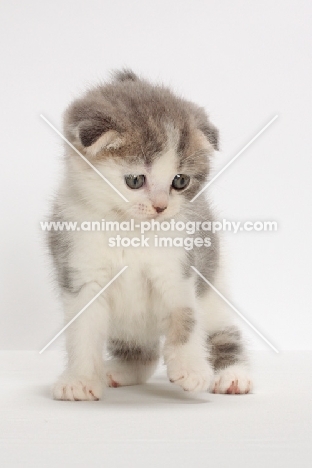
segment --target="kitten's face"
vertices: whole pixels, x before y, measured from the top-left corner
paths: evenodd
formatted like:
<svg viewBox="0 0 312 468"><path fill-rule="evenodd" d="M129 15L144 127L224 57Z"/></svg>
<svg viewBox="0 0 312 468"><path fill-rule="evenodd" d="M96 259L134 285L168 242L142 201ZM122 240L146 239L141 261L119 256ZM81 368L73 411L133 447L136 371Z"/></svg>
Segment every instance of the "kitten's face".
<svg viewBox="0 0 312 468"><path fill-rule="evenodd" d="M175 141L169 138L164 150L156 154L147 162L143 154L132 157L114 157L114 155L95 158L92 163L115 188L121 194L129 201L127 202L92 170L84 161L72 154L71 163L72 172L78 176L72 179L78 183L82 198L88 199L89 203L98 211L100 216L115 215L116 218L145 220L152 219L163 220L171 218L183 211L205 182L208 171L208 156L212 149L204 136L200 131L194 130L188 153L179 154Z"/></svg>
<svg viewBox="0 0 312 468"><path fill-rule="evenodd" d="M68 150L68 159L72 183L81 197L103 217L109 213L125 219L168 219L178 214L200 190L207 178L209 166L208 156L217 148L217 130L211 125L202 109L175 96L166 88L153 86L142 80L132 78L131 82L123 81L96 88L70 106L65 116L65 132L68 139L104 176L115 187L115 191L107 184L72 150ZM127 203L119 194L126 198Z"/></svg>
<svg viewBox="0 0 312 468"><path fill-rule="evenodd" d="M121 214L123 218L146 219L154 218L160 220L171 218L178 214L189 201L199 190L206 178L208 167L207 153L212 149L207 145L204 137L197 133L197 148L193 148L194 152L187 158L182 159L177 152L177 148L173 145L159 154L149 163L140 160L127 163L127 159L122 160L110 158L96 164L99 169L127 199L128 204L109 187L101 187L105 193L105 199L107 204L107 192L110 191L110 206Z"/></svg>

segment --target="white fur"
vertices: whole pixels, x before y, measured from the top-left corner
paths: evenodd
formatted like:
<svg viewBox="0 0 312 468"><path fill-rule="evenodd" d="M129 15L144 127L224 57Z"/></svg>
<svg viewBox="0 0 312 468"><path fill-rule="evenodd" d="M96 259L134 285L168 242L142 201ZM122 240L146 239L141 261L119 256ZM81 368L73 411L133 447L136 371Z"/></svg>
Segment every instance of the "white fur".
<svg viewBox="0 0 312 468"><path fill-rule="evenodd" d="M210 386L210 392L215 393L244 394L252 391L252 381L249 374L247 367L242 364L236 364L228 367L217 372Z"/></svg>

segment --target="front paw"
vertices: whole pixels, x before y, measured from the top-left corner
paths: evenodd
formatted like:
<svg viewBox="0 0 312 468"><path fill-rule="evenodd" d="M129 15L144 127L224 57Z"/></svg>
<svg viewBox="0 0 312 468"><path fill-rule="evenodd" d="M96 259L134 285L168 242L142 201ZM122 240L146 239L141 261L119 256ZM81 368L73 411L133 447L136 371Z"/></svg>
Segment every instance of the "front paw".
<svg viewBox="0 0 312 468"><path fill-rule="evenodd" d="M198 362L194 363L187 363L174 361L170 361L167 366L167 373L170 381L182 387L185 391L194 392L204 392L208 390L211 384L213 377L213 371L207 362L205 361L201 363Z"/></svg>
<svg viewBox="0 0 312 468"><path fill-rule="evenodd" d="M222 369L217 372L213 381L209 390L213 393L230 394L246 394L252 392L252 381L245 367L238 365L233 365L226 368Z"/></svg>
<svg viewBox="0 0 312 468"><path fill-rule="evenodd" d="M102 392L102 385L100 380L96 379L91 379L84 377L67 375L61 376L54 386L53 391L53 398L57 400L78 401L97 401L101 398Z"/></svg>

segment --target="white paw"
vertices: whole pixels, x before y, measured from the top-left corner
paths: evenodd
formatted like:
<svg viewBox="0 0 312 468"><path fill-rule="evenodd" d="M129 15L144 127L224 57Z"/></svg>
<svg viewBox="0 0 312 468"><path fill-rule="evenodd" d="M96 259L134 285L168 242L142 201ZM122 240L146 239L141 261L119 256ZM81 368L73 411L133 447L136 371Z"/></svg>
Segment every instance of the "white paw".
<svg viewBox="0 0 312 468"><path fill-rule="evenodd" d="M88 401L96 401L100 399L102 394L102 385L100 380L94 380L83 377L66 376L62 376L55 384L53 390L53 395L54 399L58 400L79 401L87 400Z"/></svg>
<svg viewBox="0 0 312 468"><path fill-rule="evenodd" d="M218 371L210 388L211 393L234 394L244 394L248 393L252 391L252 382L247 370L244 366L234 365Z"/></svg>
<svg viewBox="0 0 312 468"><path fill-rule="evenodd" d="M187 363L171 360L167 365L167 373L169 378L171 382L176 384L182 387L185 391L194 392L202 392L207 391L211 383L213 376L213 371L207 361L202 362L201 364L198 362L192 364L191 362Z"/></svg>

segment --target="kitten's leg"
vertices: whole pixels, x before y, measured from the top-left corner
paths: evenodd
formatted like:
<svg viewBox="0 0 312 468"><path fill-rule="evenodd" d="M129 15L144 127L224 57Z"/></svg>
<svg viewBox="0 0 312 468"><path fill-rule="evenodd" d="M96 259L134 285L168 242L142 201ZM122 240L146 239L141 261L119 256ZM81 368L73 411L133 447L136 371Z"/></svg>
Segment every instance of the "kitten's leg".
<svg viewBox="0 0 312 468"><path fill-rule="evenodd" d="M208 341L210 350L210 359L215 370L215 378L210 390L214 393L241 394L248 393L252 390L252 383L249 375L247 359L241 337L240 331L234 326L229 326L213 333L208 337Z"/></svg>
<svg viewBox="0 0 312 468"><path fill-rule="evenodd" d="M108 320L105 299L101 295L70 325L66 331L66 345L68 357L68 361L67 368L55 385L53 391L54 398L60 400L99 400L102 392L103 368L102 354L104 338L106 334L107 324ZM65 319L67 324L102 288L97 282L92 282L84 285L77 293L72 293L64 292L63 296L65 313Z"/></svg>
<svg viewBox="0 0 312 468"><path fill-rule="evenodd" d="M181 386L184 390L195 392L206 391L210 386L213 375L213 370L206 357L203 334L201 328L196 319L196 315L194 309L190 308L171 309L164 351L165 362L167 366L167 373L171 382Z"/></svg>
<svg viewBox="0 0 312 468"><path fill-rule="evenodd" d="M247 352L239 330L233 323L232 311L226 305L222 299L213 291L208 287L199 300L201 306L202 316L202 321L205 327L207 340L207 357L213 366L215 373L214 379L210 387L210 391L216 393L247 393L251 391L252 387L252 382L249 369ZM214 284L219 291L224 291L224 286L220 277L217 274Z"/></svg>
<svg viewBox="0 0 312 468"><path fill-rule="evenodd" d="M188 279L182 278L176 271L176 278L172 270L167 278L161 278L161 286L159 289L164 307L164 315L162 323L164 333L166 338L164 346L164 356L167 367L167 373L170 381L180 386L187 391L198 392L207 390L210 386L213 375L213 369L207 359L207 355L204 330L201 323L195 298L195 290L192 278Z"/></svg>
<svg viewBox="0 0 312 468"><path fill-rule="evenodd" d="M110 339L108 349L113 358L105 362L105 366L107 385L111 387L115 387L141 384L146 382L153 374L158 364L159 354L159 344L158 342L146 344L137 344L118 339Z"/></svg>

